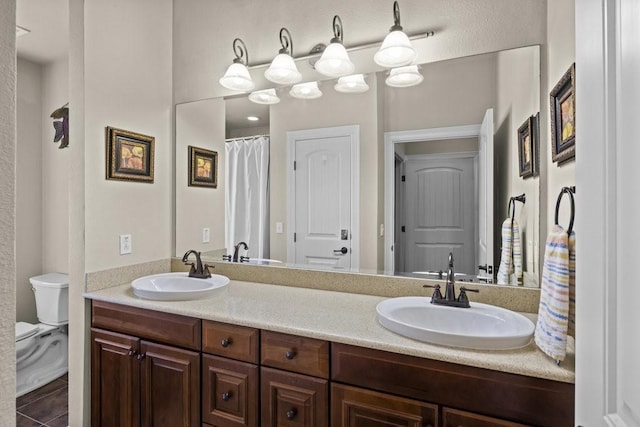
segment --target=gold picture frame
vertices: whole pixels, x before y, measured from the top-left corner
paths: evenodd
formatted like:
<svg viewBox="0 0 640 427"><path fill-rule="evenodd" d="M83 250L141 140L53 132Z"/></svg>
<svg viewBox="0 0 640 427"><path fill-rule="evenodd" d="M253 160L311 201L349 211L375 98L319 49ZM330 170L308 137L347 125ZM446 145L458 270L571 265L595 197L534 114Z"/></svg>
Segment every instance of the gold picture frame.
<svg viewBox="0 0 640 427"><path fill-rule="evenodd" d="M155 137L106 126L106 180L117 180L150 183L154 183L154 149Z"/></svg>
<svg viewBox="0 0 640 427"><path fill-rule="evenodd" d="M217 152L193 146L188 146L189 153L188 158L189 165L188 170L189 177L188 182L188 186L206 187L213 188L217 188L218 160L218 154Z"/></svg>

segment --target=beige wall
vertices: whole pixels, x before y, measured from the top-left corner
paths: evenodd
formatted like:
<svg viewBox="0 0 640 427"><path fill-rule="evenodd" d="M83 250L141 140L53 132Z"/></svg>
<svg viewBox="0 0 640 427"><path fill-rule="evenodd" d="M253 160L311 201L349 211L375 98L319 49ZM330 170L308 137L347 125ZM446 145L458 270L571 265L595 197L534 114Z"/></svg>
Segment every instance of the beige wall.
<svg viewBox="0 0 640 427"><path fill-rule="evenodd" d="M42 187L42 216L43 232L42 251L43 255L42 266L42 272L58 272L67 273L69 266L69 186L74 184L69 179L69 148L59 149L60 143L52 143L55 133L50 115L53 111L69 102L68 89L69 80L68 59L65 58L43 66L42 100L43 104L42 119L42 172L43 176ZM70 145L79 142L79 138L70 136ZM76 111L70 110L70 121L76 117Z"/></svg>
<svg viewBox="0 0 640 427"><path fill-rule="evenodd" d="M395 144L395 151L404 155L440 154L445 153L453 153L478 152L478 142L477 138L465 138L461 139L436 140L420 142Z"/></svg>
<svg viewBox="0 0 640 427"><path fill-rule="evenodd" d="M573 0L555 0L547 4L548 23L547 34L548 41L547 76L547 94L549 93L575 60L575 4ZM575 185L575 159L560 165L551 161L551 140L549 99L547 95L544 109L547 119L546 129L548 146L545 158L547 166L547 229L550 230L554 223L555 208L558 195L562 187ZM566 195L562 205L559 222L564 228L568 228L570 213L570 205ZM576 79L580 79L580 70L576 71ZM577 156L580 156L579 141L577 147ZM575 197L580 197L579 189ZM580 225L576 224L576 231Z"/></svg>
<svg viewBox="0 0 640 427"><path fill-rule="evenodd" d="M466 125L476 125L481 123L486 109L494 107L496 98L496 62L495 55L481 55L422 65L421 72L425 79L420 85L409 88L393 88L385 85L384 94L384 132Z"/></svg>
<svg viewBox="0 0 640 427"><path fill-rule="evenodd" d="M175 163L176 175L176 256L182 256L189 248L205 252L225 248L225 145L225 104L221 98L212 99L176 105L176 159ZM216 151L218 156L217 188L188 187L188 145ZM202 230L205 226L210 228L210 243L202 243Z"/></svg>
<svg viewBox="0 0 640 427"><path fill-rule="evenodd" d="M499 53L497 57L497 70L498 94L496 108L494 112L495 132L494 145L496 160L494 177L496 190L494 194L496 223L494 230L494 247L496 266L500 260L500 244L501 224L507 215L509 197L526 194L526 204L516 203L516 220L520 226L523 248L523 269L525 273L525 284L534 285L538 283L539 269L539 216L540 180L539 176L524 178L519 177L518 129L530 116L540 112L540 51L536 48L526 48ZM542 138L541 144L546 143L546 138Z"/></svg>
<svg viewBox="0 0 640 427"><path fill-rule="evenodd" d="M293 166L286 164L286 154L287 132L289 131L348 125L360 125L360 268L367 270L375 270L377 262L376 233L377 214L376 210L378 193L377 184L377 127L376 88L375 75L368 75L367 81L371 89L363 94L344 94L336 92L328 82L320 87L323 92L322 98L311 100L303 100L284 95L280 103L271 106L270 114L271 132L270 159L270 257L274 259L286 260L286 169ZM275 234L275 222L283 222L285 227L284 234Z"/></svg>
<svg viewBox="0 0 640 427"><path fill-rule="evenodd" d="M172 211L173 199L172 74L172 18L173 2L169 0L147 0L133 2L118 0L107 2L87 2L84 7L85 131L86 214L85 219L86 247L86 271L90 272L166 258L173 254L171 232L173 225ZM105 126L111 126L155 137L155 180L154 184L105 180ZM119 255L119 234L131 234L133 254Z"/></svg>
<svg viewBox="0 0 640 427"><path fill-rule="evenodd" d="M15 246L16 226L15 222L16 214L16 169L15 165L16 155L16 67L15 44L15 0L0 0L0 73L0 237L0 308L0 360L4 361L0 365L0 425L11 426L16 424L15 413L15 333L16 259Z"/></svg>
<svg viewBox="0 0 640 427"><path fill-rule="evenodd" d="M43 247L43 177L42 122L43 110L42 65L18 58L17 65L17 103L16 107L17 133L16 203L16 320L33 323L37 323L35 300L28 278L42 274Z"/></svg>

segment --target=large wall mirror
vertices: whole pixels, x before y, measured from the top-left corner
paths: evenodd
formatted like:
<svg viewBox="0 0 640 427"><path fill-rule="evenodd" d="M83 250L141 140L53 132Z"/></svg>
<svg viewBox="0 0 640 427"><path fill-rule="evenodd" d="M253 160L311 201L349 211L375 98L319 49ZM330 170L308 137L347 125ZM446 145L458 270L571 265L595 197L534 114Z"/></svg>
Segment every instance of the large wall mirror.
<svg viewBox="0 0 640 427"><path fill-rule="evenodd" d="M233 254L235 244L246 240L249 252L241 251L253 262L285 264L298 268L328 269L432 278L447 267L448 252L453 252L460 280L483 281L495 276L501 257L501 230L506 219L512 214L520 227L523 276L519 284L537 286L539 278L539 251L541 228L539 217L540 197L538 168L527 177L521 176L518 129L540 111L540 47L533 46L422 64L423 83L410 89L385 86L385 72L373 72L365 75L369 90L359 94L336 93L333 79L318 82L323 95L319 99L301 100L288 95L289 88L277 89L281 102L270 106L254 104L244 96L205 99L176 105L176 257L191 248L220 261L223 255ZM189 186L189 145L217 152L217 188ZM512 197L523 195L521 201L510 203ZM311 249L299 250L301 241ZM530 137L539 138L534 128ZM489 141L482 139L483 128ZM307 195L300 188L311 189Z"/></svg>

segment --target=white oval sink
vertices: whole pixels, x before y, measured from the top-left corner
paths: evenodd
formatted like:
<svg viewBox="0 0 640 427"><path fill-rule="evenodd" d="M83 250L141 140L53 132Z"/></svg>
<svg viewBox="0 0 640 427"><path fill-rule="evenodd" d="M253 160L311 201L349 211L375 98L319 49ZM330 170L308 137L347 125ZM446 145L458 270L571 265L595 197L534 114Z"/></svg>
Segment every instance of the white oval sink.
<svg viewBox="0 0 640 427"><path fill-rule="evenodd" d="M134 280L131 284L134 294L142 298L156 300L189 300L209 297L215 293L215 291L225 286L229 283L229 278L221 275L212 274L211 278L203 279L189 277L187 272L177 272L175 273L168 273L145 276Z"/></svg>
<svg viewBox="0 0 640 427"><path fill-rule="evenodd" d="M431 297L399 297L385 300L379 303L376 308L378 320L381 325L395 333L424 342L462 348L484 350L504 350L524 347L530 343L535 327L532 321L520 314L492 305L471 302L471 308L459 308L430 304Z"/></svg>

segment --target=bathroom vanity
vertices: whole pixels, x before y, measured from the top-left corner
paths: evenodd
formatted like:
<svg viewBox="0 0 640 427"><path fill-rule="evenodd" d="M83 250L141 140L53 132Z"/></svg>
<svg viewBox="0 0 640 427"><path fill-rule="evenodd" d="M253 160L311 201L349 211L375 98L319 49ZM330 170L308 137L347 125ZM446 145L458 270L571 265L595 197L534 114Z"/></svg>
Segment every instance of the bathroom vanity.
<svg viewBox="0 0 640 427"><path fill-rule="evenodd" d="M395 425L412 426L573 425L574 397L572 353L561 367L542 354L533 344L519 350L497 351L475 351L436 346L401 337L383 328L376 322L375 307L382 297L235 281L219 294L207 299L178 302L152 301L136 298L127 284L86 294L92 301L92 425L151 425L161 421L167 425L250 426L352 426Z"/></svg>

